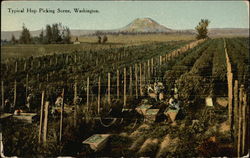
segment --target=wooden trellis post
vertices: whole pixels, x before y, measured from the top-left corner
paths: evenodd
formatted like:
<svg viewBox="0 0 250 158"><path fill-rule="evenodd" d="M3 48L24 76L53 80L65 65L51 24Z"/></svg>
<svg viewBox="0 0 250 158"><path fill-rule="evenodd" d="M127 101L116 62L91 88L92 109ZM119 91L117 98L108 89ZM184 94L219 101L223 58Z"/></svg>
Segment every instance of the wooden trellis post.
<svg viewBox="0 0 250 158"><path fill-rule="evenodd" d="M17 66L18 64L16 60L15 65L15 72L16 74L18 70Z"/></svg>
<svg viewBox="0 0 250 158"><path fill-rule="evenodd" d="M124 108L126 105L126 98L127 100L126 95L126 66L124 69Z"/></svg>
<svg viewBox="0 0 250 158"><path fill-rule="evenodd" d="M142 86L144 84L144 80L146 76L145 72L146 70L146 63L144 61L142 64Z"/></svg>
<svg viewBox="0 0 250 158"><path fill-rule="evenodd" d="M243 85L241 85L240 89L239 100L239 104L238 117L239 115L238 120L239 120L238 123L238 134L237 149L237 155L239 158L241 154L241 150L242 136L242 110L243 94Z"/></svg>
<svg viewBox="0 0 250 158"><path fill-rule="evenodd" d="M154 58L152 58L151 61L151 73L153 77L154 71Z"/></svg>
<svg viewBox="0 0 250 158"><path fill-rule="evenodd" d="M130 71L130 82L129 86L130 92L130 96L132 96L133 89L131 88L133 88L132 85L132 68L131 65L129 69Z"/></svg>
<svg viewBox="0 0 250 158"><path fill-rule="evenodd" d="M14 99L13 103L14 107L16 107L16 103L17 93L17 83L15 79L14 84Z"/></svg>
<svg viewBox="0 0 250 158"><path fill-rule="evenodd" d="M234 133L235 139L234 139L235 141L235 145L237 142L237 136L238 122L238 82L239 81L235 80L234 89Z"/></svg>
<svg viewBox="0 0 250 158"><path fill-rule="evenodd" d="M108 73L108 102L109 106L111 106L111 102L110 93L110 73Z"/></svg>
<svg viewBox="0 0 250 158"><path fill-rule="evenodd" d="M42 86L42 83L39 83L39 85L38 89L40 90Z"/></svg>
<svg viewBox="0 0 250 158"><path fill-rule="evenodd" d="M97 109L99 115L100 113L100 98L101 84L101 78L99 75L98 82L98 106Z"/></svg>
<svg viewBox="0 0 250 158"><path fill-rule="evenodd" d="M148 78L147 73L147 62L144 63L143 74L142 78L143 86L145 84Z"/></svg>
<svg viewBox="0 0 250 158"><path fill-rule="evenodd" d="M7 62L5 65L6 67L7 72L9 70L9 66Z"/></svg>
<svg viewBox="0 0 250 158"><path fill-rule="evenodd" d="M37 76L37 80L40 81L40 74L38 72Z"/></svg>
<svg viewBox="0 0 250 158"><path fill-rule="evenodd" d="M162 65L162 56L160 56L160 65Z"/></svg>
<svg viewBox="0 0 250 158"><path fill-rule="evenodd" d="M74 127L78 126L77 125L77 82L75 82L74 87L74 104L75 108L74 113Z"/></svg>
<svg viewBox="0 0 250 158"><path fill-rule="evenodd" d="M90 110L89 103L89 76L87 79L87 106L88 112Z"/></svg>
<svg viewBox="0 0 250 158"><path fill-rule="evenodd" d="M61 141L62 140L62 136L63 124L63 119L64 105L64 88L62 91L62 100L61 109L60 122L60 129L59 140Z"/></svg>
<svg viewBox="0 0 250 158"><path fill-rule="evenodd" d="M138 73L137 70L138 72L137 68L137 64L135 64L135 87L136 99L138 99Z"/></svg>
<svg viewBox="0 0 250 158"><path fill-rule="evenodd" d="M117 99L119 99L119 70L117 68Z"/></svg>
<svg viewBox="0 0 250 158"><path fill-rule="evenodd" d="M1 92L2 100L1 98L2 102L2 109L4 109L4 83L5 82L1 81Z"/></svg>
<svg viewBox="0 0 250 158"><path fill-rule="evenodd" d="M27 73L26 78L26 87L25 85L26 91L26 99L28 97L28 93L29 81L29 75Z"/></svg>
<svg viewBox="0 0 250 158"><path fill-rule="evenodd" d="M247 95L245 91L244 90L243 98L243 102L242 113L243 117L242 115L242 122L243 120L242 125L242 153L244 156L245 152L245 148L246 144L245 146L246 140L246 134L247 122L246 113L247 109L246 111L247 105Z"/></svg>
<svg viewBox="0 0 250 158"><path fill-rule="evenodd" d="M75 58L74 62L76 63L76 55L75 53Z"/></svg>
<svg viewBox="0 0 250 158"><path fill-rule="evenodd" d="M226 59L227 67L227 73L228 89L228 110L229 124L231 129L232 127L232 113L233 109L232 111L233 99L233 73L230 71L232 70L230 60L229 62L229 57L227 51L225 39L224 40L224 47Z"/></svg>
<svg viewBox="0 0 250 158"><path fill-rule="evenodd" d="M47 131L48 117L48 112L49 102L47 101L45 102L45 106L44 121L43 136L43 140L44 144L46 144L47 138Z"/></svg>
<svg viewBox="0 0 250 158"><path fill-rule="evenodd" d="M39 69L41 64L40 63L40 59L38 62L38 67Z"/></svg>
<svg viewBox="0 0 250 158"><path fill-rule="evenodd" d="M68 64L68 55L66 55L66 64Z"/></svg>
<svg viewBox="0 0 250 158"><path fill-rule="evenodd" d="M43 115L44 109L44 96L45 92L43 91L42 90L41 104L40 116L40 120L39 131L38 142L41 143L41 139L42 129Z"/></svg>
<svg viewBox="0 0 250 158"><path fill-rule="evenodd" d="M124 50L123 55L124 53L123 58L127 57L126 56L125 48L124 46Z"/></svg>
<svg viewBox="0 0 250 158"><path fill-rule="evenodd" d="M148 69L148 77L147 79L150 83L150 79L151 75L150 77L151 70L150 63L150 58L148 61L148 67L147 65Z"/></svg>
<svg viewBox="0 0 250 158"><path fill-rule="evenodd" d="M31 64L29 65L31 65L31 69L33 69L33 60L31 60Z"/></svg>
<svg viewBox="0 0 250 158"><path fill-rule="evenodd" d="M142 90L142 66L140 62L139 67L140 71L139 69L140 73L139 71L140 74L140 95L142 96L143 95Z"/></svg>
<svg viewBox="0 0 250 158"><path fill-rule="evenodd" d="M230 129L232 126L232 108L233 94L233 73L229 72L228 75L228 111L229 119Z"/></svg>
<svg viewBox="0 0 250 158"><path fill-rule="evenodd" d="M98 64L98 59L97 57L95 64L96 62L96 67Z"/></svg>
<svg viewBox="0 0 250 158"><path fill-rule="evenodd" d="M26 71L27 64L25 60L24 65L24 69L22 70Z"/></svg>
<svg viewBox="0 0 250 158"><path fill-rule="evenodd" d="M52 62L53 64L52 59L53 58L50 58L49 61L49 65L52 66Z"/></svg>

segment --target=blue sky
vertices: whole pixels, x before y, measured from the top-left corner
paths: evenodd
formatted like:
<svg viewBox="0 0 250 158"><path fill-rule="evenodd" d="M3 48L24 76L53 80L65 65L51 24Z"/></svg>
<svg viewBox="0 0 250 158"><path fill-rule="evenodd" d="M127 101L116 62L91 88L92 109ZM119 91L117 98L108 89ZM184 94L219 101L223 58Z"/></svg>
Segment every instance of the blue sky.
<svg viewBox="0 0 250 158"><path fill-rule="evenodd" d="M115 29L120 28L128 24L134 19L139 18L149 17L161 24L172 29L192 29L197 25L201 18L206 18L211 21L210 28L249 28L249 17L248 8L246 2L240 1L178 1L180 2L172 1L104 1L106 2L100 1L72 1L25 1L21 2L15 1L4 1L1 6L1 31L8 31L21 30L23 22L27 28L31 30L38 30L45 27L46 24L50 24L60 22L64 25L68 26L71 29L87 29L91 30L100 29ZM29 13L18 13L14 14L9 12L7 8L18 9L25 9L30 8L39 10L39 8L47 9L53 9L57 10L57 8L71 10L71 13L35 13L37 14ZM73 8L81 8L99 10L99 13L74 13Z"/></svg>

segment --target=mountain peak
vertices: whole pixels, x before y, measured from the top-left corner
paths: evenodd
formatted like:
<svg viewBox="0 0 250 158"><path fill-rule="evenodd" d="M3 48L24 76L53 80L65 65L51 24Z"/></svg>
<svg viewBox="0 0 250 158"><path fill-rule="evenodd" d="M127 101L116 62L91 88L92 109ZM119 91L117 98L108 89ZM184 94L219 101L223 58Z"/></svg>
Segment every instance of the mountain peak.
<svg viewBox="0 0 250 158"><path fill-rule="evenodd" d="M165 27L166 26L161 25L152 19L147 17L148 18L138 18L132 21L132 22L122 29L122 31L129 32L168 32L172 30Z"/></svg>
<svg viewBox="0 0 250 158"><path fill-rule="evenodd" d="M152 22L157 23L157 22L152 19L147 17L148 18L136 18L133 22L139 21L141 22L145 22L154 23Z"/></svg>

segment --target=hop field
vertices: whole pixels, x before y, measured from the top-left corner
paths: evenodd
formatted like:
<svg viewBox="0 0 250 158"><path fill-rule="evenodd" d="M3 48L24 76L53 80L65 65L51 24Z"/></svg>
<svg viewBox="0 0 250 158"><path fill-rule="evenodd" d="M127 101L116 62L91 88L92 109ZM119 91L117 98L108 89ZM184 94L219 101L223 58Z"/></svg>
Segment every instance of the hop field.
<svg viewBox="0 0 250 158"><path fill-rule="evenodd" d="M180 40L167 40L163 36L151 43L145 42L137 43L135 39L126 38L133 42L125 43L120 39L113 43L105 45L93 44L67 45L29 46L21 49L21 46L17 46L19 50L27 53L23 57L13 58L9 53L1 63L2 89L1 93L2 111L12 113L17 109L39 114L36 120L31 123L24 123L12 118L1 119L4 151L5 156L14 156L31 157L40 156L53 157L61 155L84 157L98 157L102 156L113 157L199 157L230 156L244 155L249 147L247 141L249 137L246 128L249 123L248 107L246 91L249 67L249 38L221 38L201 40L197 41L187 38ZM81 142L95 134L111 134L108 140L100 150L95 151ZM167 113L171 106L170 98L175 98L179 105L176 116L173 121ZM139 112L138 107L145 107L144 111L151 110L155 113ZM206 98L212 99L212 107L206 105ZM59 106L55 103L59 96L63 99ZM39 51L40 46L42 52L32 56L32 52ZM230 86L235 88L232 95L230 91ZM4 51L12 48L3 47ZM234 73L231 79L229 73ZM231 85L229 80L236 83ZM19 52L15 50L13 54Z"/></svg>

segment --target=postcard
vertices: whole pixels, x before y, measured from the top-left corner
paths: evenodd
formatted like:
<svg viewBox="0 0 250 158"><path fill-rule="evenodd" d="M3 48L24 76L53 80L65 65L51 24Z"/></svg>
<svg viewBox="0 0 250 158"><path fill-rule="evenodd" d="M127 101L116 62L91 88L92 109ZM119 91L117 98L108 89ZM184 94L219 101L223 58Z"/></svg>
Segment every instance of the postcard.
<svg viewBox="0 0 250 158"><path fill-rule="evenodd" d="M0 149L1 157L158 157L249 157L249 109L248 93L249 63L249 4L248 0L230 1L117 1L10 1L1 2L1 67L0 120Z"/></svg>

